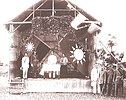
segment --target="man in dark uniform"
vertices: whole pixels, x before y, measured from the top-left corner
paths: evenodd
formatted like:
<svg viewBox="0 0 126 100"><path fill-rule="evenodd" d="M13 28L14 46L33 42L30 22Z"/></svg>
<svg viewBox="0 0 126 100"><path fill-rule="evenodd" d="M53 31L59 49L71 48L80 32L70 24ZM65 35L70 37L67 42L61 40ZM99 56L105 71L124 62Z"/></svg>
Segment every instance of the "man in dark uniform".
<svg viewBox="0 0 126 100"><path fill-rule="evenodd" d="M109 96L110 96L112 91L112 88L113 84L112 86L113 82L113 76L114 72L113 69L113 65L111 63L108 67L107 76L107 89L106 93L107 91L106 95Z"/></svg>
<svg viewBox="0 0 126 100"><path fill-rule="evenodd" d="M33 73L33 77L35 77L36 78L38 73L37 72L38 64L39 60L37 59L37 55L35 51L34 51L32 56L31 57L31 66L33 70L32 69Z"/></svg>
<svg viewBox="0 0 126 100"><path fill-rule="evenodd" d="M106 67L103 67L101 71L99 79L99 83L100 87L101 95L105 95L106 89L107 77L107 72Z"/></svg>
<svg viewBox="0 0 126 100"><path fill-rule="evenodd" d="M113 78L115 86L115 91L114 96L118 96L119 92L119 90L120 88L122 93L120 94L123 94L123 70L119 67L122 67L118 64L116 67L116 69L114 73L114 78Z"/></svg>

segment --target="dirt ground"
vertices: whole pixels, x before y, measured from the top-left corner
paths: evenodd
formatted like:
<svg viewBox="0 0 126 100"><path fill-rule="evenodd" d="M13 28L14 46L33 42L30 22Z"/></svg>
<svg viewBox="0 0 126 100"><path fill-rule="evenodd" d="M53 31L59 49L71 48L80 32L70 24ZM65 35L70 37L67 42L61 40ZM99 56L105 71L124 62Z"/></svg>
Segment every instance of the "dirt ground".
<svg viewBox="0 0 126 100"><path fill-rule="evenodd" d="M29 93L15 94L9 93L8 77L6 76L8 76L7 69L1 70L4 68L0 69L0 100L126 100L126 98L121 98L121 97L119 98L103 96L90 94L88 93Z"/></svg>
<svg viewBox="0 0 126 100"><path fill-rule="evenodd" d="M125 98L121 98L109 97L102 96L89 94L81 93L33 93L17 94L11 94L7 93L3 92L5 93L0 93L0 100L126 100Z"/></svg>

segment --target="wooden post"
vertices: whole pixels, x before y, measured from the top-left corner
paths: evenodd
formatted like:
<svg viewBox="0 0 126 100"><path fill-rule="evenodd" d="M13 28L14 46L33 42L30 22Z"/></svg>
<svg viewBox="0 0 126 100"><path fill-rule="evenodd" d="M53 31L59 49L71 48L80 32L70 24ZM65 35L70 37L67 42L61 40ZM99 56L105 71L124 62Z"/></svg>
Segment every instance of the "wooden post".
<svg viewBox="0 0 126 100"><path fill-rule="evenodd" d="M15 41L15 35L14 37L15 34L13 32L13 24L10 24L10 31L9 29L10 35L10 40L11 44L9 50L9 80L11 80L16 77L16 75L17 69L16 71L17 67L17 49L16 45L17 41Z"/></svg>
<svg viewBox="0 0 126 100"><path fill-rule="evenodd" d="M55 14L54 2L54 0L52 0L52 16L56 15Z"/></svg>
<svg viewBox="0 0 126 100"><path fill-rule="evenodd" d="M88 74L90 77L91 73L91 69L93 68L94 61L94 58L95 54L93 53L94 49L94 41L95 37L94 39L95 36L94 35L90 35L89 37L88 35L88 49L92 51L88 53L88 58L89 56L88 60L89 58L88 70Z"/></svg>

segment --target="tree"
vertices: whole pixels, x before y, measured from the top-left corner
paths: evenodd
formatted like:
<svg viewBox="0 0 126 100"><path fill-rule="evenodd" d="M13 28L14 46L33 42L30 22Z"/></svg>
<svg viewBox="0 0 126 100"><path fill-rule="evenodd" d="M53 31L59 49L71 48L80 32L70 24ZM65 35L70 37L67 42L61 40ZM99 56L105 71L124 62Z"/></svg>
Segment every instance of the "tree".
<svg viewBox="0 0 126 100"><path fill-rule="evenodd" d="M116 37L111 35L112 34L109 34L110 38L108 41L108 45L107 43L108 47L110 47L110 51L112 52L113 50L113 46L116 46Z"/></svg>

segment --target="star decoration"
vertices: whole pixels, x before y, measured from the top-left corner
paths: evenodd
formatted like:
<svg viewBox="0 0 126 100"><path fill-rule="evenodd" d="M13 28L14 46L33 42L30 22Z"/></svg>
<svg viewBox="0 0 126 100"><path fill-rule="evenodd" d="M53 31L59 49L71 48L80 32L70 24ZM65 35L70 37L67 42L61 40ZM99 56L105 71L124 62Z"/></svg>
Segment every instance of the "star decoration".
<svg viewBox="0 0 126 100"><path fill-rule="evenodd" d="M26 50L32 52L34 49L35 48L33 43L31 42L27 43L25 46Z"/></svg>
<svg viewBox="0 0 126 100"><path fill-rule="evenodd" d="M73 58L73 62L75 62L76 60L77 64L79 63L83 64L83 61L85 61L85 51L84 53L82 48L80 48L76 43L76 47L72 47L72 51L70 51L72 55L71 54L70 58Z"/></svg>

